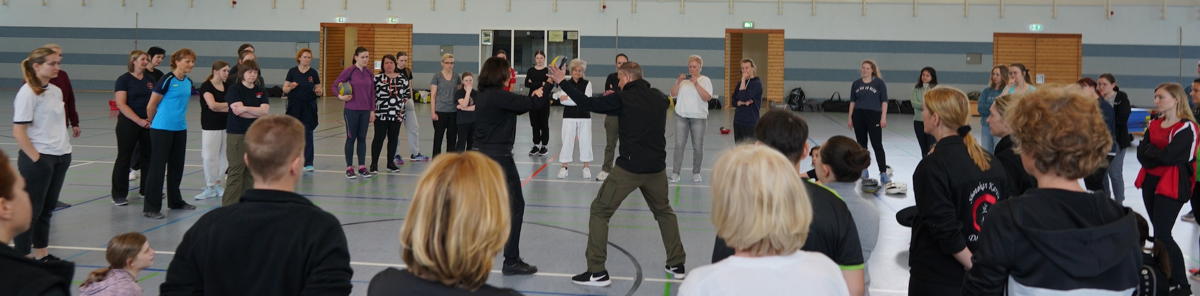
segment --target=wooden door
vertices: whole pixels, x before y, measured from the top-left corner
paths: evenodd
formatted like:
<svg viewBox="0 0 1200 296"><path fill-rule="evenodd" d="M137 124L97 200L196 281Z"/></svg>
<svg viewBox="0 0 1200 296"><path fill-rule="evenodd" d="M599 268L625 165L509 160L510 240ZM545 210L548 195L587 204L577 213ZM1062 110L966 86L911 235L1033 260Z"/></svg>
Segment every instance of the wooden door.
<svg viewBox="0 0 1200 296"><path fill-rule="evenodd" d="M743 34L727 30L725 40L725 51L724 64L725 68L724 79L724 104L730 107L733 90L737 87L738 80L741 77L740 62L742 58L743 40Z"/></svg>
<svg viewBox="0 0 1200 296"><path fill-rule="evenodd" d="M726 106L730 105L732 94L738 83L741 76L740 62L744 57L743 47L746 34L767 34L767 61L756 61L756 65L759 76L764 77L763 82L764 91L763 96L764 102L782 102L784 94L784 57L785 49L784 30L780 29L726 29L725 36L725 55L724 59L725 73L725 84L723 99Z"/></svg>
<svg viewBox="0 0 1200 296"><path fill-rule="evenodd" d="M321 33L321 43L319 47L321 52L320 71L322 81L326 86L333 82L345 66L344 65L347 58L344 53L343 47L345 43L346 31L346 27L327 27L322 24Z"/></svg>
<svg viewBox="0 0 1200 296"><path fill-rule="evenodd" d="M321 23L322 44L320 48L322 53L321 72L323 81L333 82L342 70L349 66L354 47L365 47L370 51L372 61L379 61L385 55L394 55L400 51L404 51L410 55L409 66L412 66L412 36L413 28L412 24L397 24Z"/></svg>
<svg viewBox="0 0 1200 296"><path fill-rule="evenodd" d="M764 97L765 101L780 103L784 101L784 64L785 66L784 55L785 51L784 44L785 43L783 29L776 32L772 32L768 34L768 46L767 50L768 56L768 60L765 67L759 66L763 68L757 71L766 71L768 79L765 84Z"/></svg>
<svg viewBox="0 0 1200 296"><path fill-rule="evenodd" d="M1082 36L1078 34L1039 34L1017 33L994 33L993 52L993 64L1007 64L1020 63L1026 65L1030 73L1031 78L1035 84L1037 75L1044 75L1045 83L1073 83L1082 76Z"/></svg>

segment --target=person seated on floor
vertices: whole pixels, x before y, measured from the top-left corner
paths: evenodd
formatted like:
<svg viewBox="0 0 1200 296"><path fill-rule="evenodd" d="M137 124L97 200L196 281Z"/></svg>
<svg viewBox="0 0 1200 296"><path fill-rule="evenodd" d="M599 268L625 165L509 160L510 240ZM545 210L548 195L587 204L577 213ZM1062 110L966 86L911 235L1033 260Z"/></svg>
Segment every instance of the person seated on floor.
<svg viewBox="0 0 1200 296"><path fill-rule="evenodd" d="M155 252L150 245L146 236L137 232L131 232L116 236L109 241L105 254L105 258L109 265L91 272L81 286L80 291L80 296L139 296L144 294L137 282L138 273L154 264Z"/></svg>
<svg viewBox="0 0 1200 296"><path fill-rule="evenodd" d="M4 152L0 150L0 290L6 295L69 295L69 282L74 272L74 263L58 260L47 262L41 262L27 257L10 246L15 236L28 230L30 226L32 214L32 206L29 196L25 190L25 180L13 167L9 158Z"/></svg>
<svg viewBox="0 0 1200 296"><path fill-rule="evenodd" d="M850 295L837 264L821 253L800 250L809 234L809 226L813 219L813 209L804 183L797 169L783 154L763 145L743 144L723 154L716 163L712 187L712 221L718 235L730 247L736 250L734 255L714 264L697 268L686 279L680 289L680 295L775 295L785 291L800 291L812 295Z"/></svg>
<svg viewBox="0 0 1200 296"><path fill-rule="evenodd" d="M803 245L802 250L822 253L839 265L851 296L865 295L865 262L862 251L862 247L853 217L846 203L839 198L833 191L810 180L802 183L806 191L813 210L812 222L809 228L809 235ZM802 161L808 154L808 126L805 120L796 113L782 109L765 112L757 123L755 129L755 137L759 143L772 148L786 156L798 172ZM712 260L715 263L735 254L735 250L727 246L724 240L718 236L714 245Z"/></svg>
<svg viewBox="0 0 1200 296"><path fill-rule="evenodd" d="M253 189L246 191L239 203L218 208L202 216L184 235L168 268L165 281L160 287L161 295L348 295L351 291L351 270L346 237L338 219L315 205L305 197L294 192L296 184L303 173L304 127L296 118L285 115L269 115L257 119L249 128L245 136L247 148L243 158L254 180Z"/></svg>
<svg viewBox="0 0 1200 296"><path fill-rule="evenodd" d="M1113 200L1089 191L1080 186L1080 180L1107 162L1106 156L1112 140L1094 100L1066 87L1044 87L1025 96L1008 109L1005 118L1019 147L1021 160L1029 174L1037 179L1037 188L1027 191L1023 195L1000 202L992 208L982 229L962 291L964 295L1037 295L1132 295L1139 282L1137 270L1141 267L1143 255L1135 212Z"/></svg>
<svg viewBox="0 0 1200 296"><path fill-rule="evenodd" d="M506 180L499 164L480 152L446 153L436 157L419 180L404 223L400 232L401 256L407 267L403 269L388 268L375 275L370 282L367 295L522 295L514 290L493 287L486 284L494 258L504 245L509 233L510 214Z"/></svg>

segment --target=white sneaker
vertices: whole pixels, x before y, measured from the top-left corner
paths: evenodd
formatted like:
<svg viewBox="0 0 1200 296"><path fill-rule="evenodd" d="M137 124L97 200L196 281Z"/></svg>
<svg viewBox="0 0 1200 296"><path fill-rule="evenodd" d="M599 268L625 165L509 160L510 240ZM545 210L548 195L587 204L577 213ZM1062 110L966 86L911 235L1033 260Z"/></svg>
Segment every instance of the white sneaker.
<svg viewBox="0 0 1200 296"><path fill-rule="evenodd" d="M217 185L215 186L214 186L216 193L216 197L223 197L225 192L225 187L224 189L223 185Z"/></svg>
<svg viewBox="0 0 1200 296"><path fill-rule="evenodd" d="M884 186L885 188L885 193L889 195L905 195L907 192L907 185L902 183L890 182L892 183L888 183Z"/></svg>
<svg viewBox="0 0 1200 296"><path fill-rule="evenodd" d="M583 179L591 179L592 177L591 171L590 168L586 168L586 167L582 169L582 175Z"/></svg>
<svg viewBox="0 0 1200 296"><path fill-rule="evenodd" d="M679 174L675 173L674 173L670 175L668 180L670 184L671 183L677 183L680 181L680 177Z"/></svg>
<svg viewBox="0 0 1200 296"><path fill-rule="evenodd" d="M703 180L701 174L694 174L692 180L695 183L701 183Z"/></svg>
<svg viewBox="0 0 1200 296"><path fill-rule="evenodd" d="M607 177L609 174L609 173L605 171L602 171L596 175L596 180L599 181L604 181Z"/></svg>
<svg viewBox="0 0 1200 296"><path fill-rule="evenodd" d="M198 194L193 197L195 200L204 200L210 198L215 197L216 191L214 188L216 186L205 186L204 191Z"/></svg>
<svg viewBox="0 0 1200 296"><path fill-rule="evenodd" d="M568 176L569 172L568 173L568 168L564 167L561 167L557 175L558 178L560 179L564 179Z"/></svg>
<svg viewBox="0 0 1200 296"><path fill-rule="evenodd" d="M140 176L140 171L138 170L131 170L128 177L128 180L131 181L137 180Z"/></svg>

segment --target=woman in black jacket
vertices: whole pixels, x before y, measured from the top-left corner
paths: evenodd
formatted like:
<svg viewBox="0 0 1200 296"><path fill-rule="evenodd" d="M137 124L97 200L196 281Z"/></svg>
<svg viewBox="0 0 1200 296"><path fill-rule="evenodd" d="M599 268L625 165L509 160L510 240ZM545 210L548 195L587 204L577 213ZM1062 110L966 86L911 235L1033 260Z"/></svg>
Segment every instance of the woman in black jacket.
<svg viewBox="0 0 1200 296"><path fill-rule="evenodd" d="M971 257L979 236L980 227L991 207L1010 194L1003 166L975 141L970 132L967 96L960 90L949 87L938 87L926 92L923 113L924 131L938 140L930 152L918 165L913 176L916 205L918 213L913 227L910 249L910 267L909 294L914 295L957 295L961 292L964 271L971 268Z"/></svg>
<svg viewBox="0 0 1200 296"><path fill-rule="evenodd" d="M1189 200L1195 181L1193 162L1195 158L1197 131L1194 117L1189 107L1181 85L1173 83L1165 83L1156 87L1154 94L1155 110L1160 116L1148 123L1142 142L1137 148L1137 157L1142 166L1134 185L1142 190L1143 201L1154 231L1155 245L1162 244L1166 246L1169 254L1171 266L1185 266L1182 253L1172 236L1173 227L1183 204ZM1171 290L1182 289L1186 291L1190 289L1184 268L1175 268L1170 275Z"/></svg>
<svg viewBox="0 0 1200 296"><path fill-rule="evenodd" d="M533 156L545 156L548 154L549 128L548 122L549 118L549 105L548 103L529 110L533 141L533 147L528 155ZM546 65L546 56L544 51L539 50L535 52L535 65L527 70L524 86L529 90L529 96L543 100L547 100L550 88L546 88L548 77L548 69Z"/></svg>
<svg viewBox="0 0 1200 296"><path fill-rule="evenodd" d="M1095 101L1068 87L1044 87L1012 104L1005 117L1007 126L1021 146L1021 158L1037 181L1038 187L1016 197L1001 202L991 209L973 257L974 266L970 269L962 292L966 295L1003 295L1006 289L1009 295L1040 295L1047 291L1069 295L1132 295L1138 282L1137 270L1141 265L1142 255L1134 212L1114 201L1089 192L1080 186L1080 179L1093 173L1106 162L1106 153L1112 141Z"/></svg>
<svg viewBox="0 0 1200 296"><path fill-rule="evenodd" d="M1128 130L1128 123L1132 107L1127 94L1119 89L1115 76L1109 73L1105 73L1100 75L1097 81L1099 90L1103 99L1113 106L1115 114L1114 122L1115 126L1114 133L1115 133L1117 149L1114 156L1107 169L1107 173L1111 190L1117 202L1121 203L1125 199L1124 190L1123 166L1125 157L1125 149L1131 146L1132 136Z"/></svg>
<svg viewBox="0 0 1200 296"><path fill-rule="evenodd" d="M504 59L493 57L485 61L478 78L480 88L475 97L475 136L474 143L478 150L499 163L504 171L509 193L511 217L511 229L504 251L504 262L502 270L504 275L536 273L537 268L524 262L519 256L519 244L525 204L521 187L520 177L514 162L512 152L515 136L516 116L538 108L548 108L548 100L544 99L544 89L533 90L530 96L521 96L504 90L503 87L508 78L509 73L507 63Z"/></svg>
<svg viewBox="0 0 1200 296"><path fill-rule="evenodd" d="M1001 138L995 147L994 155L1004 167L1012 190L1010 194L1014 196L1020 195L1032 188L1036 187L1036 181L1024 168L1022 162L1014 148L1015 144L1012 137L1012 130L1005 120L1008 109L1020 100L1011 95L1003 95L994 100L990 108L990 115L987 120L989 124L991 136Z"/></svg>

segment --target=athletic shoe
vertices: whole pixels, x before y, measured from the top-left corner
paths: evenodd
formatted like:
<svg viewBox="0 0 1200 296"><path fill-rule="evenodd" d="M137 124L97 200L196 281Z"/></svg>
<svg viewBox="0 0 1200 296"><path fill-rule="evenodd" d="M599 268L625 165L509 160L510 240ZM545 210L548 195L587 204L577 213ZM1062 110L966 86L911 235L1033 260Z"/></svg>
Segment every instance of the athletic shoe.
<svg viewBox="0 0 1200 296"><path fill-rule="evenodd" d="M680 181L680 177L679 174L675 173L674 173L670 175L668 179L669 183L677 183Z"/></svg>
<svg viewBox="0 0 1200 296"><path fill-rule="evenodd" d="M536 266L530 265L519 258L512 262L504 262L502 269L502 275L529 275L537 273L538 270Z"/></svg>
<svg viewBox="0 0 1200 296"><path fill-rule="evenodd" d="M1190 222L1196 222L1195 213L1194 211L1192 211L1179 218L1183 221Z"/></svg>
<svg viewBox="0 0 1200 296"><path fill-rule="evenodd" d="M675 279L680 279L678 280L684 279L686 275L685 268L683 264L671 266L665 266L665 271L669 274Z"/></svg>
<svg viewBox="0 0 1200 296"><path fill-rule="evenodd" d="M603 181L608 177L609 173L605 171L602 170L601 172L597 174L596 179L598 181Z"/></svg>
<svg viewBox="0 0 1200 296"><path fill-rule="evenodd" d="M397 167L405 164L403 157L399 156L400 155L395 155L393 158L393 159L392 163L394 167Z"/></svg>
<svg viewBox="0 0 1200 296"><path fill-rule="evenodd" d="M369 170L370 173L374 175L378 174L378 170L377 166L371 166Z"/></svg>
<svg viewBox="0 0 1200 296"><path fill-rule="evenodd" d="M128 201L127 198L113 198L112 202L113 200L114 205L119 206L124 206L128 205Z"/></svg>
<svg viewBox="0 0 1200 296"><path fill-rule="evenodd" d="M311 165L307 165L309 166L305 166L303 170L306 172L313 172L315 171L315 167Z"/></svg>
<svg viewBox="0 0 1200 296"><path fill-rule="evenodd" d="M891 182L891 180L893 176L893 170L889 167L887 167L880 175L880 179L881 183L886 184L892 183Z"/></svg>
<svg viewBox="0 0 1200 296"><path fill-rule="evenodd" d="M568 168L566 167L561 167L557 175L557 178L561 179L565 179L569 174Z"/></svg>
<svg viewBox="0 0 1200 296"><path fill-rule="evenodd" d="M144 217L154 219L160 220L165 219L166 216L164 214L157 212L144 212L143 215Z"/></svg>
<svg viewBox="0 0 1200 296"><path fill-rule="evenodd" d="M353 169L354 168L347 168L346 171L346 178L349 179L353 179L357 178L357 175Z"/></svg>
<svg viewBox="0 0 1200 296"><path fill-rule="evenodd" d="M401 170L397 167L393 166L390 166L387 168L388 172L395 173L400 171Z"/></svg>
<svg viewBox="0 0 1200 296"><path fill-rule="evenodd" d="M881 189L879 181L872 179L863 179L862 182L862 191L866 193L875 194Z"/></svg>
<svg viewBox="0 0 1200 296"><path fill-rule="evenodd" d="M216 196L216 193L215 186L205 186L204 191L194 196L193 199L198 200L202 200L214 197Z"/></svg>
<svg viewBox="0 0 1200 296"><path fill-rule="evenodd" d="M544 145L542 145L538 153L540 157L541 156L545 156L548 155L548 148Z"/></svg>
<svg viewBox="0 0 1200 296"><path fill-rule="evenodd" d="M131 181L137 180L140 176L140 171L138 170L131 170L128 177L128 180Z"/></svg>
<svg viewBox="0 0 1200 296"><path fill-rule="evenodd" d="M217 186L214 186L216 193L216 197L223 197L225 192L225 188L224 187L220 185L215 185Z"/></svg>
<svg viewBox="0 0 1200 296"><path fill-rule="evenodd" d="M195 210L196 208L194 205L188 204L186 202L182 204L184 205L173 207L169 206L168 208L172 210Z"/></svg>
<svg viewBox="0 0 1200 296"><path fill-rule="evenodd" d="M591 171L590 168L586 168L586 167L582 169L582 175L583 179L591 179L592 177Z"/></svg>
<svg viewBox="0 0 1200 296"><path fill-rule="evenodd" d="M426 156L422 154L419 153L417 154L410 155L410 160L418 162L424 162L429 160L429 157Z"/></svg>
<svg viewBox="0 0 1200 296"><path fill-rule="evenodd" d="M364 178L370 178L375 176L376 175L374 171L369 171L365 168L360 167L359 171L357 172Z"/></svg>
<svg viewBox="0 0 1200 296"><path fill-rule="evenodd" d="M572 282L576 284L588 286L602 287L606 287L612 285L611 279L607 271L601 271L596 273L586 272L580 274L572 277Z"/></svg>
<svg viewBox="0 0 1200 296"><path fill-rule="evenodd" d="M59 201L56 203L55 210L59 210L71 207L72 205L70 204Z"/></svg>
<svg viewBox="0 0 1200 296"><path fill-rule="evenodd" d="M42 263L43 264L53 262L61 261L63 260L53 255L49 254L45 256L36 260L38 263Z"/></svg>
<svg viewBox="0 0 1200 296"><path fill-rule="evenodd" d="M536 156L538 153L540 149L539 148L537 145L534 145L531 149L529 153L528 152L529 156Z"/></svg>
<svg viewBox="0 0 1200 296"><path fill-rule="evenodd" d="M701 174L694 174L692 180L695 183L700 183L703 181L702 176Z"/></svg>
<svg viewBox="0 0 1200 296"><path fill-rule="evenodd" d="M891 195L906 195L907 191L907 185L902 183L890 182L892 183L888 183L884 186L885 190L885 193Z"/></svg>

